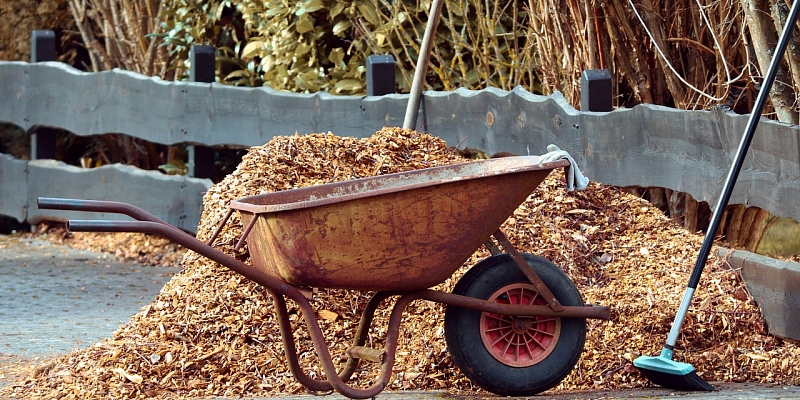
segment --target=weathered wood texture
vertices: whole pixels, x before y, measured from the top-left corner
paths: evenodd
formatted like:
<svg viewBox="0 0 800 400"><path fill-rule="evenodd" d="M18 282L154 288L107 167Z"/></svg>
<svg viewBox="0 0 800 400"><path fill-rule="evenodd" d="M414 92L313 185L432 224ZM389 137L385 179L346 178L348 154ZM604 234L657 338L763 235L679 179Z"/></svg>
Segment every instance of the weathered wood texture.
<svg viewBox="0 0 800 400"><path fill-rule="evenodd" d="M387 124L402 123L403 98L398 96L393 99L334 96L326 93L300 94L281 92L266 87L254 89L210 83L170 82L144 76L128 71L117 70L94 73L83 73L64 64L54 62L33 64L22 62L0 62L0 98L3 102L0 120L14 123L27 130L36 125L56 126L83 135L122 133L161 144L194 143L211 146L225 144L249 146L264 144L276 135L336 130L339 135L368 136Z"/></svg>
<svg viewBox="0 0 800 400"><path fill-rule="evenodd" d="M8 121L28 130L37 125L57 126L81 135L123 133L162 144L193 143L209 145L231 144L245 146L261 145L277 135L331 131L340 136L366 137L384 126L401 126L408 96L395 94L378 97L335 96L324 93L300 94L275 91L269 88L245 88L203 83L169 82L119 70L87 74L60 63L0 62L0 121ZM441 137L451 144L478 148L490 153L505 151L521 154L541 154L551 142L570 152L590 179L611 185L661 187L691 194L695 200L715 203L748 118L722 110L686 111L648 105L605 113L577 112L560 95L536 96L519 87L511 92L490 88L479 91L425 92L421 106L420 129ZM730 203L761 207L776 215L800 220L800 128L765 120L760 124ZM52 195L62 195L66 189L54 187Z"/></svg>
<svg viewBox="0 0 800 400"><path fill-rule="evenodd" d="M732 268L740 271L749 292L758 304L767 323L768 330L771 334L796 340L800 340L800 315L797 311L800 307L800 299L797 295L800 291L800 263L790 262L774 259L746 251L721 249L720 256L725 257Z"/></svg>
<svg viewBox="0 0 800 400"><path fill-rule="evenodd" d="M74 167L55 160L22 161L0 153L0 214L8 215L18 220L36 223L43 219L56 220L79 219L97 219L130 220L127 216L117 214L43 210L37 208L37 197L54 197L122 201L141 208L176 227L191 232L196 231L202 209L202 195L213 183L209 180L165 175L155 171L145 171L134 167L117 164L90 169Z"/></svg>
<svg viewBox="0 0 800 400"><path fill-rule="evenodd" d="M18 160L11 156L4 154L0 154L0 214L9 216L21 221L25 221L27 217L27 210L28 206L27 201L28 184L27 173L27 161Z"/></svg>

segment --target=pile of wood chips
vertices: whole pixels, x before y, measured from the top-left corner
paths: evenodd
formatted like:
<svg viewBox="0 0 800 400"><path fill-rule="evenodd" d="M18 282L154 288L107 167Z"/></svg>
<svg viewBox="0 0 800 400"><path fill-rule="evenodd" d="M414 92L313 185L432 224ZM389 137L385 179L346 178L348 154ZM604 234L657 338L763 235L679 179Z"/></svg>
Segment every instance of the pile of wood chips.
<svg viewBox="0 0 800 400"><path fill-rule="evenodd" d="M233 396L305 393L288 371L270 299L262 288L191 251L182 260L183 270L167 283L155 300L106 340L60 358L18 384L0 389L0 397L68 398L105 397L115 398ZM503 229L519 250L543 255L564 268L578 286L586 302L612 307L612 321L589 320L586 345L579 364L557 389L604 389L647 385L647 381L631 364L638 355L657 355L663 345L703 238L682 229L645 201L612 188L593 183L583 192L566 192L562 173L556 170L505 223ZM239 197L330 182L466 161L436 137L411 131L387 128L366 139L343 138L328 134L277 137L264 146L252 148L235 172L207 192L197 238L207 240L225 213L229 202ZM710 258L676 349L676 360L691 363L707 381L800 383L800 347L766 334L763 318L738 273L721 260ZM406 309L394 374L388 390L446 389L460 394L479 391L456 368L447 354L443 336L444 305L416 302ZM341 362L369 293L316 289L313 301L332 352ZM323 376L301 317L295 309L292 315L301 362L312 376ZM243 230L235 215L217 239L216 247L249 263L248 253L232 250ZM367 344L380 347L386 330L388 308L381 308ZM463 272L489 253L481 249L450 279L438 288L449 291ZM365 365L356 373L356 384L365 387L378 374L376 365Z"/></svg>
<svg viewBox="0 0 800 400"><path fill-rule="evenodd" d="M115 233L79 232L68 232L64 223L53 221L45 221L37 225L36 232L23 234L23 236L34 237L80 249L111 254L121 260L140 263L144 265L157 266L179 266L186 250L180 246L166 239L156 236L137 233L119 232Z"/></svg>

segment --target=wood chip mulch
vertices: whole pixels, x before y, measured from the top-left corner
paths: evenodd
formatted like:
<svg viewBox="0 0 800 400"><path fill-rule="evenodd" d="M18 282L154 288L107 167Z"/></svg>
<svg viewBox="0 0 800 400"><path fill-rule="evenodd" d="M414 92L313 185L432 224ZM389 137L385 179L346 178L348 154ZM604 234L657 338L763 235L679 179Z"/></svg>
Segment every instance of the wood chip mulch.
<svg viewBox="0 0 800 400"><path fill-rule="evenodd" d="M36 232L23 234L23 236L34 237L80 249L111 254L121 260L140 263L144 265L157 266L179 266L186 250L180 246L158 236L136 233L67 232L65 224L57 221L46 221L37 225Z"/></svg>
<svg viewBox="0 0 800 400"><path fill-rule="evenodd" d="M262 396L305 392L288 371L269 296L258 286L193 252L187 252L180 263L183 268L148 305L106 340L51 361L51 365L0 390L0 397L23 398L186 398L210 396ZM611 187L593 183L583 192L566 192L562 172L556 171L507 220L502 228L519 250L543 255L562 267L578 286L586 302L611 306L612 321L590 321L584 351L577 367L556 390L641 387L649 384L631 363L638 355L657 355L663 345L703 238L681 228L648 202ZM387 127L366 140L324 134L276 137L264 146L251 148L235 172L207 192L197 237L203 241L211 235L232 200L243 196L465 161L438 137ZM762 317L739 274L722 259L710 258L676 348L676 360L691 363L706 380L714 382L765 382L800 385L800 346L768 335ZM394 374L388 390L420 390L443 389L462 394L478 392L449 359L443 337L444 306L418 301L406 309ZM315 290L313 300L333 355L344 353L369 294L339 290ZM301 362L313 377L322 375L301 316L292 314ZM218 248L249 263L249 254L232 250L243 230L235 216L217 239ZM373 348L381 344L386 330L387 308L380 309L368 341ZM489 253L481 248L461 269L437 289L449 290L465 271ZM376 366L366 365L354 376L361 387L377 374Z"/></svg>

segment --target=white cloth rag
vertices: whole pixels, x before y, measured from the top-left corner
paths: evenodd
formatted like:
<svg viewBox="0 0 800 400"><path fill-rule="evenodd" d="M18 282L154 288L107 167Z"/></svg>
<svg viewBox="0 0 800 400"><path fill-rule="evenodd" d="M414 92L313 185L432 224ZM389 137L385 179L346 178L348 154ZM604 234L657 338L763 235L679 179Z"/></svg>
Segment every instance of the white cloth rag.
<svg viewBox="0 0 800 400"><path fill-rule="evenodd" d="M565 173L566 174L567 188L569 191L580 190L584 190L588 185L589 179L584 176L572 156L566 151L562 150L557 146L551 143L547 148L548 153L540 156L538 161L541 163L556 161L562 159L566 159L570 161L570 166L566 168Z"/></svg>

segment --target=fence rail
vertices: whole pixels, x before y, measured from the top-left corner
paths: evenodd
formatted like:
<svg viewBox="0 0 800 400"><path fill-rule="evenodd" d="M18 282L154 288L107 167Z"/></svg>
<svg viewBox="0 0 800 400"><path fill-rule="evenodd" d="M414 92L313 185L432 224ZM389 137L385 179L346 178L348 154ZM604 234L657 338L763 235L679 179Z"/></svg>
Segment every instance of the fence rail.
<svg viewBox="0 0 800 400"><path fill-rule="evenodd" d="M364 97L285 93L268 88L241 88L212 83L168 82L122 70L86 73L57 62L0 62L0 121L12 123L29 132L41 126L62 128L82 136L110 133L121 133L161 144L235 145L246 146L262 145L275 136L330 131L341 136L367 137L384 126L401 126L408 95L393 94ZM445 139L452 146L475 147L490 153L505 151L520 154L541 154L551 142L570 152L589 178L608 185L661 187L691 194L696 200L714 204L748 118L720 109L705 111L685 111L649 105L606 112L579 112L558 95L538 96L520 87L510 92L489 88L480 91L424 92L418 128ZM61 164L22 161L4 157L0 159L0 213L23 221L48 217L68 218L65 212L39 211L31 200L38 196L78 197L111 200L127 200L191 231L199 220L202 193L212 182L188 177L175 177L118 167L107 167L101 180L93 170L81 170ZM800 220L800 127L764 120L759 127L730 203L761 207L779 216Z"/></svg>
<svg viewBox="0 0 800 400"><path fill-rule="evenodd" d="M172 176L118 164L89 169L75 167L53 160L18 160L8 155L0 154L0 213L24 221L36 223L42 220L81 219L130 219L117 214L97 213L77 213L66 211L39 210L36 204L37 197L59 197L89 199L123 201L144 209L175 226L190 232L196 231L202 209L202 194L212 185L210 180L178 176Z"/></svg>

